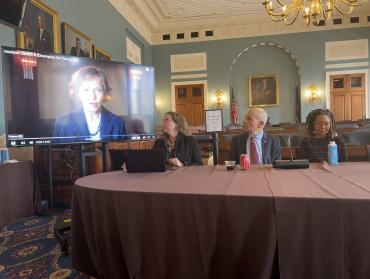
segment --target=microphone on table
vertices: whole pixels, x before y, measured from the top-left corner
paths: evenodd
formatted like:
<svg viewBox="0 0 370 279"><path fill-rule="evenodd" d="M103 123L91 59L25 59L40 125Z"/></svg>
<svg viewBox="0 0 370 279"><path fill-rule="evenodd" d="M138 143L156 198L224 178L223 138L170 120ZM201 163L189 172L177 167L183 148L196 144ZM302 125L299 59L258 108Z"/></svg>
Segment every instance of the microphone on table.
<svg viewBox="0 0 370 279"><path fill-rule="evenodd" d="M293 157L293 153L291 148L291 144L290 137L289 135L289 140L286 139L285 135L281 135L281 136L287 144L288 147L290 151L290 160L276 160L273 162L273 166L274 168L291 169L296 169L309 168L309 161L306 159L298 159L294 160Z"/></svg>

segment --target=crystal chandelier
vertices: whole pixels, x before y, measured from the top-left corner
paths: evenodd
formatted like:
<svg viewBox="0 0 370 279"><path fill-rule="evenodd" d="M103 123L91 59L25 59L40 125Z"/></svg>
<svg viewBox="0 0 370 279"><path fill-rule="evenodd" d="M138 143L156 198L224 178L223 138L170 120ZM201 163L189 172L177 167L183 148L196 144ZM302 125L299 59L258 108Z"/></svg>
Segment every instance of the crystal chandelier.
<svg viewBox="0 0 370 279"><path fill-rule="evenodd" d="M302 13L304 19L307 26L311 23L316 26L319 25L320 19L329 20L332 16L334 14L335 10L344 15L350 14L353 10L354 7L359 6L366 2L368 0L291 0L290 2L282 0L264 0L263 4L266 10L270 17L274 21L284 21L285 24L289 25L293 24L296 20L299 14Z"/></svg>

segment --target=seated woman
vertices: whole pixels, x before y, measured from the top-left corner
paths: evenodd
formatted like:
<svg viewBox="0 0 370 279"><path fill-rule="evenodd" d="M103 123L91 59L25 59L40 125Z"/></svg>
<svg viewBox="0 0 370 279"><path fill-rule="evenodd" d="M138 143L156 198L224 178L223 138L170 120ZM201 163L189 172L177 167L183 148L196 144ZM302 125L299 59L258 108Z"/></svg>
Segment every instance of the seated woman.
<svg viewBox="0 0 370 279"><path fill-rule="evenodd" d="M321 109L317 109L310 112L306 119L306 131L307 137L301 142L298 157L303 159L307 159L311 162L317 162L328 161L328 146L330 141L335 141L337 145L338 149L338 154L340 162L346 161L346 153L345 146L342 140L336 136L336 125L333 113L328 110Z"/></svg>
<svg viewBox="0 0 370 279"><path fill-rule="evenodd" d="M202 165L202 161L199 147L194 137L188 135L188 126L185 118L181 115L175 112L168 112L164 114L162 130L163 134L162 137L156 140L153 148L158 148L166 150L166 158L169 165L174 166Z"/></svg>

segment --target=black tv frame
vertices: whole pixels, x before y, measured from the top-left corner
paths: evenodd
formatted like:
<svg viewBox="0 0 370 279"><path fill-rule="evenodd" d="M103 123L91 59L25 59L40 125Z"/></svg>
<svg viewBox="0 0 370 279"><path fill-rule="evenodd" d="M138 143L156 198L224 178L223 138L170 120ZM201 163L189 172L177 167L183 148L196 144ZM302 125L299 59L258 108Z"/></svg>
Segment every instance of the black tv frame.
<svg viewBox="0 0 370 279"><path fill-rule="evenodd" d="M86 141L62 142L52 142L53 136L42 138L29 138L9 139L8 122L8 116L5 110L5 120L6 142L6 147L15 147L38 146L46 146L50 145L55 146L61 146L66 145L79 144L90 145L98 143L119 142L131 142L139 140L141 141L150 140L154 140L156 137L156 131L155 127L156 125L155 92L155 76L153 79L153 113L153 133L141 134L136 134L136 136L132 136L135 134L127 134L124 138L117 140L106 140ZM4 101L4 106L6 106L6 101L8 97L7 89L5 84L6 74L4 70L5 64L4 54L4 50L17 51L28 53L36 53L42 56L48 57L46 56L64 57L72 59L77 59L84 61L94 61L100 63L118 64L122 65L131 66L136 66L137 64L132 64L114 61L103 61L95 59L81 57L77 57L58 53L53 53L37 52L29 50L18 48L3 46L1 48L2 61L3 75ZM155 70L153 66L147 65L137 65L141 67L148 67L153 69L153 71ZM24 141L34 141L34 143L27 143ZM14 145L14 141L16 142Z"/></svg>

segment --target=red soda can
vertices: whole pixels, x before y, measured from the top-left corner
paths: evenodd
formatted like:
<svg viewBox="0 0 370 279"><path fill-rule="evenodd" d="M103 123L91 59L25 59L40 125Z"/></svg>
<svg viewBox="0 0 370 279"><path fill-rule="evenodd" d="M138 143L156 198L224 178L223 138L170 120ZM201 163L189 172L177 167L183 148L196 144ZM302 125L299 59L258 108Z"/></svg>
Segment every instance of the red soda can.
<svg viewBox="0 0 370 279"><path fill-rule="evenodd" d="M246 154L241 154L240 159L240 166L241 170L248 170L250 167L250 163L249 156Z"/></svg>

